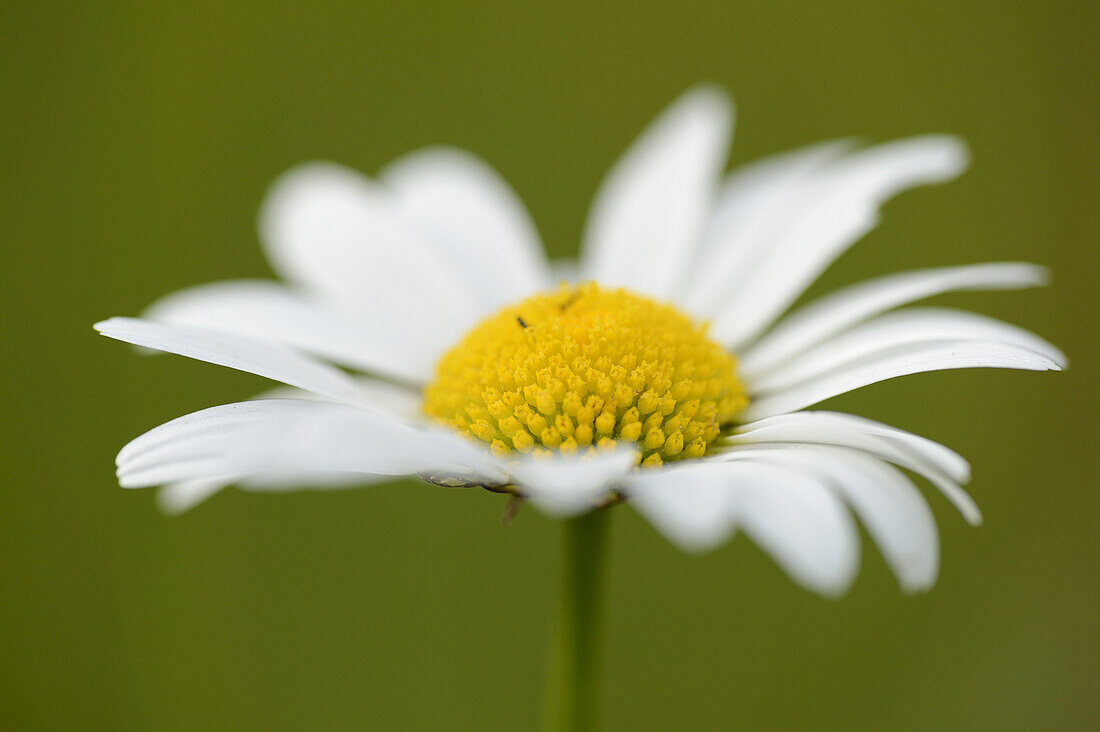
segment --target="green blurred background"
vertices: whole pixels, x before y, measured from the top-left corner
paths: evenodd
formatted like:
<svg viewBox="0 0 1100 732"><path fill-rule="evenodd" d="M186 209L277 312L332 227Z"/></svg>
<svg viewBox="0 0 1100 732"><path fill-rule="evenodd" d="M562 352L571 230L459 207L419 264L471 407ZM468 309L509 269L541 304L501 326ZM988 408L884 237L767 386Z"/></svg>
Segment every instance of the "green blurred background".
<svg viewBox="0 0 1100 732"><path fill-rule="evenodd" d="M1097 369L1097 3L1035 2L558 4L94 3L4 2L0 7L0 206L3 210L3 489L0 493L0 726L15 729L533 728L538 718L546 634L556 600L558 533L555 523L528 509L504 528L500 496L403 483L344 493L252 495L229 491L181 518L158 514L151 492L118 489L111 459L125 441L169 417L251 395L265 385L260 379L173 357L147 359L92 333L93 320L137 312L161 294L203 281L269 275L254 234L254 215L267 182L297 161L325 157L370 171L417 145L447 142L474 149L498 168L525 198L553 254L574 254L588 200L611 161L658 110L697 79L715 80L733 91L740 108L733 163L828 137L855 133L872 140L947 130L967 137L976 160L970 173L949 186L917 190L888 205L884 223L840 261L811 294L869 276L909 267L1018 259L1046 262L1056 273L1052 289L943 298L1035 329L1066 349L1074 365L1068 373L948 372L884 383L830 403L939 439L971 458L986 525L973 530L937 495L928 494L941 527L943 563L939 585L927 596L903 597L878 554L866 545L862 572L848 598L831 603L802 591L744 538L701 558L679 554L628 508L616 510L607 612L606 729L1071 729L1099 724Z"/></svg>

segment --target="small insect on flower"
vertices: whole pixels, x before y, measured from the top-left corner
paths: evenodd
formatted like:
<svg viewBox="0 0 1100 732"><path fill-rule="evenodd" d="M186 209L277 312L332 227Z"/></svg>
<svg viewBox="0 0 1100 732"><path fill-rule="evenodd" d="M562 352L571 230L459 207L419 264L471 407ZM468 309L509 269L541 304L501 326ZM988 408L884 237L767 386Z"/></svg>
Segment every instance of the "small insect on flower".
<svg viewBox="0 0 1100 732"><path fill-rule="evenodd" d="M545 511L568 516L630 505L680 548L695 551L715 547L739 530L760 544L799 584L828 596L845 592L858 568L858 516L906 591L926 590L936 579L939 553L936 523L908 472L927 480L976 525L981 513L963 487L971 475L965 459L936 442L865 418L806 407L875 382L924 371L978 367L1058 371L1067 363L1058 349L1027 330L958 309L909 307L924 298L954 291L1018 289L1047 283L1047 272L1034 264L1007 262L908 271L856 284L787 312L821 273L877 223L881 203L907 188L952 180L969 164L965 146L953 136L927 135L861 148L846 140L811 145L725 172L733 108L721 90L699 86L663 112L615 165L595 196L576 263L553 267L545 258L534 226L516 195L490 167L462 150L428 148L398 159L371 178L334 164L310 162L276 180L261 209L260 232L270 264L288 282L232 281L187 289L155 303L141 319L111 318L95 327L111 338L265 376L286 386L254 399L184 415L137 438L118 453L118 479L124 487L160 486L164 508L183 511L229 485L252 491L346 487L414 474L447 486L480 486L521 497Z"/></svg>

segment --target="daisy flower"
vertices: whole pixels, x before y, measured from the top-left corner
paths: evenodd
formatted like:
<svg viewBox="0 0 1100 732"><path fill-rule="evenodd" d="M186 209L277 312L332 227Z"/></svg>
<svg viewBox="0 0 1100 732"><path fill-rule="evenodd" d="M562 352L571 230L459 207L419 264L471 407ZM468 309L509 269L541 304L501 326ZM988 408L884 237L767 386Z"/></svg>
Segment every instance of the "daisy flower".
<svg viewBox="0 0 1100 732"><path fill-rule="evenodd" d="M285 281L228 281L184 290L155 303L142 318L110 318L95 327L110 338L264 376L285 385L256 399L200 410L157 427L124 446L116 461L124 488L159 486L164 507L182 511L228 485L254 491L345 487L410 475L446 486L475 486L507 493L558 515L605 514L620 503L637 510L674 544L692 551L710 549L741 531L760 544L797 583L827 596L845 592L858 569L859 537L852 515L862 521L906 592L930 588L938 572L938 538L933 516L911 476L926 479L976 525L981 513L963 488L970 471L964 458L936 442L862 417L805 408L862 386L917 372L972 367L1059 370L1066 360L1053 345L1017 327L966 311L908 305L948 291L1020 289L1046 283L1045 269L1025 263L989 263L903 272L844 288L786 313L821 272L877 223L881 203L906 188L954 179L968 164L966 148L954 137L929 135L861 148L847 140L826 142L758 161L724 174L733 116L730 102L718 89L691 89L658 117L609 172L591 207L578 262L548 263L529 215L507 184L478 158L454 149L423 149L393 162L372 178L330 163L309 163L276 180L262 207L258 228L268 259Z"/></svg>

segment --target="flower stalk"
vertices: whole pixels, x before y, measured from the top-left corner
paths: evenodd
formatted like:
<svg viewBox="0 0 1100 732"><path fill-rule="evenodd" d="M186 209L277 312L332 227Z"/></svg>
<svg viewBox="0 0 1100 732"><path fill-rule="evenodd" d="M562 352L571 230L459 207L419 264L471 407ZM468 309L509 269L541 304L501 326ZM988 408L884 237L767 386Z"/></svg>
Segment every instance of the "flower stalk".
<svg viewBox="0 0 1100 732"><path fill-rule="evenodd" d="M564 522L560 616L553 637L547 729L559 732L577 732L597 729L599 709L601 621L604 569L610 513L607 509L598 509Z"/></svg>

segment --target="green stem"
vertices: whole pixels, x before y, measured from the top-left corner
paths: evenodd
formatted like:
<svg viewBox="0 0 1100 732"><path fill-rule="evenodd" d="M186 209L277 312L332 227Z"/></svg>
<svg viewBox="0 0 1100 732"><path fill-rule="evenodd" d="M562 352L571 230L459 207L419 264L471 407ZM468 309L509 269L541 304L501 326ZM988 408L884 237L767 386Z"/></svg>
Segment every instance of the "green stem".
<svg viewBox="0 0 1100 732"><path fill-rule="evenodd" d="M563 568L560 613L552 650L551 682L547 729L568 732L598 729L598 714L602 589L610 510L599 509L564 522Z"/></svg>

